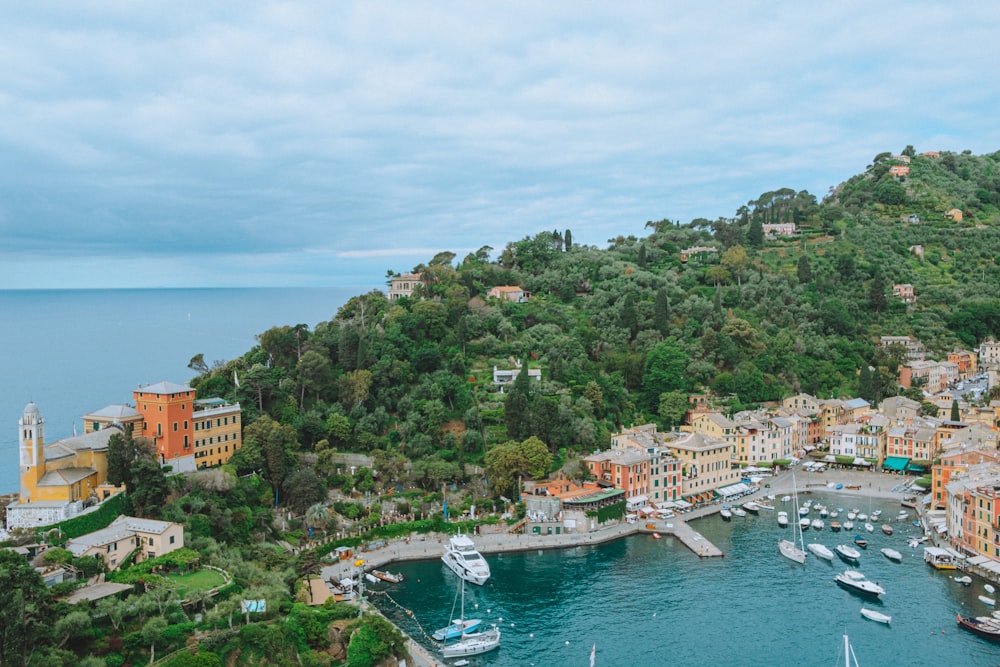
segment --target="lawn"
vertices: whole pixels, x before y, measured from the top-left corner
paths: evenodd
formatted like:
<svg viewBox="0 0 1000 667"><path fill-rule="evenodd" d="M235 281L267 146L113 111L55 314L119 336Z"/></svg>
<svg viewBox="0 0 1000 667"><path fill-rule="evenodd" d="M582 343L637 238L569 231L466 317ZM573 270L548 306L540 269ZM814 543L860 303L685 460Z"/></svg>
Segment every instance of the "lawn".
<svg viewBox="0 0 1000 667"><path fill-rule="evenodd" d="M167 578L177 589L182 590L185 594L190 591L199 590L209 590L224 583L225 580L221 574L214 570L208 569L202 569L193 572L181 575L168 575Z"/></svg>

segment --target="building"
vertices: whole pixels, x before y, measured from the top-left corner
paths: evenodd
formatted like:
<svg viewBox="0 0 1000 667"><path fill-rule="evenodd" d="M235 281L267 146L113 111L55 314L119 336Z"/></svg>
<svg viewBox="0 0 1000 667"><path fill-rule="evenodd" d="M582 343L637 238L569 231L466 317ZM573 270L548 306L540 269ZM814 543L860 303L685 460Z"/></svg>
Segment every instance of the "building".
<svg viewBox="0 0 1000 667"><path fill-rule="evenodd" d="M530 293L517 286L494 286L487 293L487 298L495 298L508 301L514 303L523 303L530 298Z"/></svg>
<svg viewBox="0 0 1000 667"><path fill-rule="evenodd" d="M893 284L893 297L899 299L904 303L916 303L916 297L914 292L914 288L912 284Z"/></svg>
<svg viewBox="0 0 1000 667"><path fill-rule="evenodd" d="M919 387L929 394L936 394L942 392L958 380L958 367L956 363L924 360L925 361L912 361L899 367L899 383L903 388Z"/></svg>
<svg viewBox="0 0 1000 667"><path fill-rule="evenodd" d="M977 374L977 358L974 352L963 350L956 350L947 354L947 361L956 364L958 373L960 379L966 379Z"/></svg>
<svg viewBox="0 0 1000 667"><path fill-rule="evenodd" d="M991 337L986 339L980 344L979 353L979 365L985 368L992 369L1000 368L1000 342Z"/></svg>
<svg viewBox="0 0 1000 667"><path fill-rule="evenodd" d="M906 165L892 165L889 170L889 174L895 177L903 178L909 175L910 171L910 167Z"/></svg>
<svg viewBox="0 0 1000 667"><path fill-rule="evenodd" d="M932 485L931 489L932 507L945 510L947 498L945 490L953 477L969 470L971 466L989 463L1000 465L1000 455L995 446L984 444L971 444L967 442L962 442L947 447L940 457L939 461L932 466Z"/></svg>
<svg viewBox="0 0 1000 667"><path fill-rule="evenodd" d="M625 500L635 503L647 499L646 493L649 487L650 475L650 456L643 451L625 448L608 450L593 454L584 458L589 472L601 486L610 487L624 491Z"/></svg>
<svg viewBox="0 0 1000 667"><path fill-rule="evenodd" d="M53 524L74 516L120 490L107 484L107 456L108 442L114 434L124 434L121 427L113 426L64 439L51 444L45 444L45 422L36 404L29 401L18 424L20 475L20 490L18 500L8 505L6 524L8 530L16 528L31 528Z"/></svg>
<svg viewBox="0 0 1000 667"><path fill-rule="evenodd" d="M142 430L134 435L151 439L162 465L171 465L180 470L191 470L224 463L241 447L241 410L238 403L229 403L218 398L195 401L195 390L188 386L164 381L156 384L141 387L133 393L137 411L142 415Z"/></svg>
<svg viewBox="0 0 1000 667"><path fill-rule="evenodd" d="M895 345L901 346L906 350L907 356L910 360L923 360L926 355L926 349L922 342L909 336L881 336L879 342L879 347L885 349Z"/></svg>
<svg viewBox="0 0 1000 667"><path fill-rule="evenodd" d="M109 569L114 570L134 551L136 563L172 552L184 546L183 526L177 523L127 516L119 516L108 527L67 541L66 548L72 552L75 557L92 556L99 557Z"/></svg>
<svg viewBox="0 0 1000 667"><path fill-rule="evenodd" d="M521 372L519 363L518 368L510 369L500 369L494 365L493 372L493 384L500 386L512 384ZM541 369L532 369L530 367L527 371L529 379L538 381L541 380Z"/></svg>
<svg viewBox="0 0 1000 667"><path fill-rule="evenodd" d="M390 287L388 291L388 297L389 301L394 301L404 297L410 297L417 286L421 284L422 274L418 273L405 273L403 274L390 277Z"/></svg>
<svg viewBox="0 0 1000 667"><path fill-rule="evenodd" d="M775 223L771 224L762 224L763 235L772 237L781 236L791 236L795 235L797 231L795 223Z"/></svg>
<svg viewBox="0 0 1000 667"><path fill-rule="evenodd" d="M674 438L666 437L665 444L682 463L682 497L696 496L705 493L713 493L717 489L739 482L742 478L739 470L732 467L733 445L729 442L699 433L680 433Z"/></svg>
<svg viewBox="0 0 1000 667"><path fill-rule="evenodd" d="M99 410L83 415L83 422L84 432L94 432L115 425L126 427L130 425L133 427L133 433L139 433L141 429L142 415L134 407L127 405L110 405Z"/></svg>
<svg viewBox="0 0 1000 667"><path fill-rule="evenodd" d="M657 503L678 500L682 496L681 473L682 463L665 445L665 438L658 432L655 424L648 424L625 429L611 436L613 448L618 449L630 448L636 451L646 452L650 459L650 479L646 494L650 502Z"/></svg>
<svg viewBox="0 0 1000 667"><path fill-rule="evenodd" d="M951 208L944 213L945 217L954 222L962 222L964 217L961 209L955 208Z"/></svg>

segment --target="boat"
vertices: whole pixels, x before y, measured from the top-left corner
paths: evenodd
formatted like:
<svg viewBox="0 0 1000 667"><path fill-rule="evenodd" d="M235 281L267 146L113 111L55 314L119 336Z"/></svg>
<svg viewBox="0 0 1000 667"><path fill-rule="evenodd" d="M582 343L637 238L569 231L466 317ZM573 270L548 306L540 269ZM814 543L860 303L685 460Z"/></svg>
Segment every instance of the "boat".
<svg viewBox="0 0 1000 667"><path fill-rule="evenodd" d="M824 545L820 543L811 543L807 545L808 550L818 557L831 561L832 561L834 555L833 552Z"/></svg>
<svg viewBox="0 0 1000 667"><path fill-rule="evenodd" d="M908 544L911 548L915 548L929 540L926 536L918 536L909 538Z"/></svg>
<svg viewBox="0 0 1000 667"><path fill-rule="evenodd" d="M798 508L798 514L802 517L806 516L809 512L809 508L805 506Z"/></svg>
<svg viewBox="0 0 1000 667"><path fill-rule="evenodd" d="M777 522L779 526L783 528L787 527L789 522L788 520L788 516L786 512L783 511L778 513L777 518Z"/></svg>
<svg viewBox="0 0 1000 667"><path fill-rule="evenodd" d="M829 512L824 506L819 512L820 517L825 519L829 517Z"/></svg>
<svg viewBox="0 0 1000 667"><path fill-rule="evenodd" d="M811 521L806 517L802 517L798 523L800 530L806 530L810 527Z"/></svg>
<svg viewBox="0 0 1000 667"><path fill-rule="evenodd" d="M372 570L371 574L382 581L390 583L401 583L405 577L400 573L390 573L389 571L377 570Z"/></svg>
<svg viewBox="0 0 1000 667"><path fill-rule="evenodd" d="M798 545L795 541L782 539L778 541L779 552L785 557L801 564L805 564L806 554L803 541L801 521L798 525ZM797 512L798 509L797 491L795 485L794 471L792 476L793 492L793 500Z"/></svg>
<svg viewBox="0 0 1000 667"><path fill-rule="evenodd" d="M825 525L824 521L818 518L811 521L810 527L814 530L822 530Z"/></svg>
<svg viewBox="0 0 1000 667"><path fill-rule="evenodd" d="M841 525L839 521L833 520L835 521L831 521L830 525L830 529L834 532L839 532L841 529Z"/></svg>
<svg viewBox="0 0 1000 667"><path fill-rule="evenodd" d="M1000 620L989 617L963 617L959 614L957 618L959 626L980 636L995 641L1000 641Z"/></svg>
<svg viewBox="0 0 1000 667"><path fill-rule="evenodd" d="M881 527L882 532L887 535L892 535L893 531L892 527L888 524L883 524Z"/></svg>
<svg viewBox="0 0 1000 667"><path fill-rule="evenodd" d="M886 547L879 550L884 556L890 560L897 562L902 562L902 554L898 551L889 547Z"/></svg>
<svg viewBox="0 0 1000 667"><path fill-rule="evenodd" d="M949 550L932 546L928 546L924 548L924 561L936 569L957 569L957 559L955 554Z"/></svg>
<svg viewBox="0 0 1000 667"><path fill-rule="evenodd" d="M829 517L832 518L838 518L840 513L840 512L836 510L829 512Z"/></svg>
<svg viewBox="0 0 1000 667"><path fill-rule="evenodd" d="M984 584L984 589L987 593L991 594L995 593L995 587L990 584Z"/></svg>
<svg viewBox="0 0 1000 667"><path fill-rule="evenodd" d="M369 582L375 584L375 583L379 583L380 580L373 575L372 573L367 573L367 572L364 574L364 578Z"/></svg>
<svg viewBox="0 0 1000 667"><path fill-rule="evenodd" d="M843 483L838 483L835 485L835 489L838 490L842 490L844 486Z"/></svg>
<svg viewBox="0 0 1000 667"><path fill-rule="evenodd" d="M781 501L784 502L788 502L792 500L791 496L787 495L781 497Z"/></svg>
<svg viewBox="0 0 1000 667"><path fill-rule="evenodd" d="M843 529L846 530L853 530L854 526L854 525L853 521L848 520L843 523Z"/></svg>
<svg viewBox="0 0 1000 667"><path fill-rule="evenodd" d="M663 537L657 532L653 532L651 536L655 539L660 539Z"/></svg>
<svg viewBox="0 0 1000 667"><path fill-rule="evenodd" d="M853 540L855 545L863 549L867 549L868 543L866 539L859 535L856 535Z"/></svg>
<svg viewBox="0 0 1000 667"><path fill-rule="evenodd" d="M479 585L484 585L490 576L490 568L488 563L476 549L472 539L466 535L459 534L450 538L445 551L441 558L443 562L463 580Z"/></svg>
<svg viewBox="0 0 1000 667"><path fill-rule="evenodd" d="M870 620L888 625L891 623L891 616L882 613L875 610L869 609L862 607L860 611L861 615Z"/></svg>
<svg viewBox="0 0 1000 667"><path fill-rule="evenodd" d="M972 583L972 578L967 575L960 577L951 577L957 583L959 583L965 586L970 586Z"/></svg>
<svg viewBox="0 0 1000 667"><path fill-rule="evenodd" d="M862 573L849 569L835 576L835 582L844 589L856 594L867 597L877 598L886 592L878 583L867 580Z"/></svg>
<svg viewBox="0 0 1000 667"><path fill-rule="evenodd" d="M455 619L451 624L432 633L432 638L440 642L446 642L451 640L460 638L464 634L474 633L482 623L482 619Z"/></svg>
<svg viewBox="0 0 1000 667"><path fill-rule="evenodd" d="M747 514L744 510L738 507L733 507L731 510L733 516L741 517L745 517Z"/></svg>
<svg viewBox="0 0 1000 667"><path fill-rule="evenodd" d="M725 521L731 521L733 514L728 508L724 508L720 510L720 514L721 518Z"/></svg>
<svg viewBox="0 0 1000 667"><path fill-rule="evenodd" d="M498 648L500 643L501 635L499 628L495 625L486 631L470 632L465 628L464 607L464 587L467 580L461 576L460 587L461 601L459 618L446 628L442 628L447 636L449 627L456 626L459 630L457 640L451 643L444 643L440 648L441 655L445 658L461 657L489 652Z"/></svg>
<svg viewBox="0 0 1000 667"><path fill-rule="evenodd" d="M856 516L857 520L864 522L867 521L869 517L866 513L860 513Z"/></svg>
<svg viewBox="0 0 1000 667"><path fill-rule="evenodd" d="M863 525L865 526L865 530L870 533L874 532L874 528L873 524L867 522Z"/></svg>
<svg viewBox="0 0 1000 667"><path fill-rule="evenodd" d="M882 513L882 509L878 509L872 512L871 513L870 518L874 520L876 520L880 517Z"/></svg>
<svg viewBox="0 0 1000 667"><path fill-rule="evenodd" d="M984 595L978 595L978 599L985 604L991 606L995 606L996 600L993 598L988 597Z"/></svg>
<svg viewBox="0 0 1000 667"><path fill-rule="evenodd" d="M835 551L840 558L846 562L856 564L860 556L860 552L853 548L847 545L842 544L835 547Z"/></svg>
<svg viewBox="0 0 1000 667"><path fill-rule="evenodd" d="M844 644L844 667L859 667L859 664L855 655L847 634L843 634Z"/></svg>
<svg viewBox="0 0 1000 667"><path fill-rule="evenodd" d="M901 521L906 520L908 516L908 513L904 510L900 510L897 516L897 519Z"/></svg>
<svg viewBox="0 0 1000 667"><path fill-rule="evenodd" d="M849 511L847 516L849 520L853 521L854 520L858 518L857 515L857 511L853 509Z"/></svg>
<svg viewBox="0 0 1000 667"><path fill-rule="evenodd" d="M752 501L748 501L741 506L745 511L755 515L759 514L760 508L756 502Z"/></svg>
<svg viewBox="0 0 1000 667"><path fill-rule="evenodd" d="M757 506L759 510L764 511L775 511L775 507L771 504L764 501L759 500L755 501Z"/></svg>

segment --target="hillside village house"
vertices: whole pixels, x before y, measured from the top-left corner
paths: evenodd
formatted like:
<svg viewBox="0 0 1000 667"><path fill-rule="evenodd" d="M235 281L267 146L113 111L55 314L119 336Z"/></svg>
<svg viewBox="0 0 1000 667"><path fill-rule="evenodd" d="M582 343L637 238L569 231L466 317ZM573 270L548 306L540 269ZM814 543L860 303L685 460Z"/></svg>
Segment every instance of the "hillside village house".
<svg viewBox="0 0 1000 667"><path fill-rule="evenodd" d="M518 361L517 366L519 367L512 369L501 369L496 366L493 369L493 385L502 386L512 384L521 372L520 364ZM541 369L535 368L536 369L529 368L527 371L529 380L541 381Z"/></svg>
<svg viewBox="0 0 1000 667"><path fill-rule="evenodd" d="M410 297L417 286L421 284L422 274L418 273L406 273L399 275L390 277L390 287L387 294L389 301L394 301L404 297Z"/></svg>
<svg viewBox="0 0 1000 667"><path fill-rule="evenodd" d="M508 301L514 303L523 303L530 298L530 293L517 286L494 286L487 293L487 298L495 298Z"/></svg>
<svg viewBox="0 0 1000 667"><path fill-rule="evenodd" d="M892 165L889 170L889 174L895 177L899 177L900 178L908 176L910 172L910 167L905 165Z"/></svg>
<svg viewBox="0 0 1000 667"><path fill-rule="evenodd" d="M986 339L980 344L979 353L979 365L991 369L995 369L1000 368L1000 343L991 337Z"/></svg>
<svg viewBox="0 0 1000 667"><path fill-rule="evenodd" d="M899 299L904 303L916 303L916 297L914 292L914 288L912 284L893 284L893 297Z"/></svg>
<svg viewBox="0 0 1000 667"><path fill-rule="evenodd" d="M706 494L711 496L716 489L738 483L741 479L740 470L732 468L733 444L699 433L681 433L675 438L667 438L665 444L682 463L682 497L686 499L691 497Z"/></svg>
<svg viewBox="0 0 1000 667"><path fill-rule="evenodd" d="M763 235L772 237L781 236L791 236L795 235L797 231L795 223L775 223L771 224L762 224Z"/></svg>
<svg viewBox="0 0 1000 667"><path fill-rule="evenodd" d="M949 386L958 381L958 365L952 362L926 361L913 361L899 367L899 383L902 387L907 388L918 386L930 394L936 394L942 392Z"/></svg>
<svg viewBox="0 0 1000 667"><path fill-rule="evenodd" d="M995 446L987 444L971 444L966 441L947 447L938 460L932 467L931 503L933 508L942 509L946 508L947 501L945 489L951 481L952 477L967 470L974 465L989 463L1000 465L1000 455Z"/></svg>
<svg viewBox="0 0 1000 667"><path fill-rule="evenodd" d="M924 360L926 353L926 349L922 342L909 336L881 336L879 343L880 348L886 349L894 345L900 345L905 349L910 360Z"/></svg>
<svg viewBox="0 0 1000 667"><path fill-rule="evenodd" d="M966 379L977 374L977 361L976 354L970 351L964 350L956 350L947 354L947 361L956 364L958 373L960 379Z"/></svg>
<svg viewBox="0 0 1000 667"><path fill-rule="evenodd" d="M75 557L98 556L111 571L117 569L125 558L135 550L135 562L140 562L172 552L184 546L183 526L177 523L127 516L119 516L106 528L71 539L65 544Z"/></svg>
<svg viewBox="0 0 1000 667"><path fill-rule="evenodd" d="M650 479L646 494L650 502L657 503L679 500L682 494L681 475L682 462L665 446L665 438L658 432L654 423L624 429L619 433L612 435L612 448L617 449L631 448L636 451L644 452L649 456L650 466Z"/></svg>
<svg viewBox="0 0 1000 667"><path fill-rule="evenodd" d="M648 498L646 494L649 487L650 475L650 456L643 451L628 449L610 449L587 456L584 460L590 474L597 479L598 485L617 488L625 492L625 500L635 505L645 505Z"/></svg>
<svg viewBox="0 0 1000 667"><path fill-rule="evenodd" d="M954 222L962 222L964 216L962 210L957 208L953 208L946 211L944 215L945 217Z"/></svg>

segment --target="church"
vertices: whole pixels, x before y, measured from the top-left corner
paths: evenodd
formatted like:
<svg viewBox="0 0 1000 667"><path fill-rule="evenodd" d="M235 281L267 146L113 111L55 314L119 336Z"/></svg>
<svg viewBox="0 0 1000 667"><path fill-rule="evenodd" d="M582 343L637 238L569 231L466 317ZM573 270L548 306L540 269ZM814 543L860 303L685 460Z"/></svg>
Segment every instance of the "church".
<svg viewBox="0 0 1000 667"><path fill-rule="evenodd" d="M28 402L19 421L20 499L7 507L6 529L46 526L75 516L86 507L97 503L123 489L107 484L107 460L108 442L113 434L124 434L120 424L113 424L106 428L74 436L45 445L45 422L35 402Z"/></svg>

